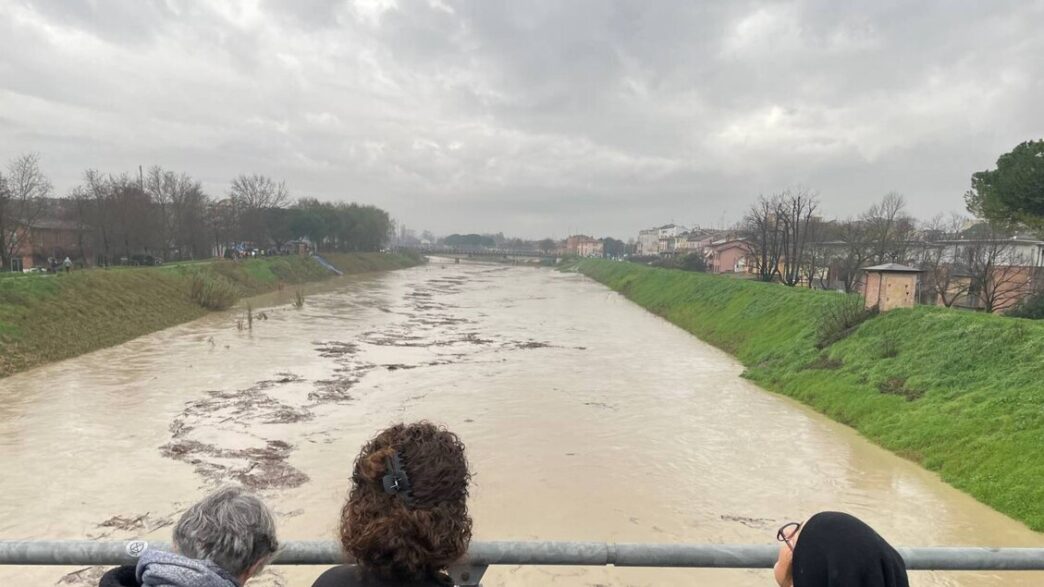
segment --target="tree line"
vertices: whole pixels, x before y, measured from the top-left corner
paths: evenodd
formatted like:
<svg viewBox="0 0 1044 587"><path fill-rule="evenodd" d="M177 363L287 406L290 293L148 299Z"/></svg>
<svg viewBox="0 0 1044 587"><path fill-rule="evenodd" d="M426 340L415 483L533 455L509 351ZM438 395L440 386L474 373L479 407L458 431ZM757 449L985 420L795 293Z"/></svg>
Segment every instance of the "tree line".
<svg viewBox="0 0 1044 587"><path fill-rule="evenodd" d="M897 192L890 193L853 218L828 221L817 215L818 199L808 190L786 190L767 197L761 197L750 208L738 230L748 250L748 261L758 279L793 286L842 289L847 292L857 291L864 267L892 263L908 264L922 270L924 290L948 308L969 295L976 297L986 311L991 311L1027 287L1026 268L1034 266L1035 260L1020 252L1016 236L1020 227L998 220L976 220L960 214L940 215L927 221L918 221L907 213L905 198Z"/></svg>
<svg viewBox="0 0 1044 587"><path fill-rule="evenodd" d="M999 159L997 169L974 173L965 200L974 219L959 214L941 215L920 223L907 212L905 197L894 191L854 217L826 221L820 214L818 194L805 188L788 189L760 198L750 206L736 232L744 240L750 265L759 280L779 282L789 286L838 287L849 293L857 290L864 267L892 262L912 265L922 270L924 292L948 307L970 296L987 312L1006 307L1013 299L1025 296L1031 288L1044 289L1044 277L1037 261L1024 251L1016 237L1044 229L1044 140L1025 142Z"/></svg>
<svg viewBox="0 0 1044 587"><path fill-rule="evenodd" d="M173 260L200 259L220 254L229 246L248 246L264 252L278 252L287 242L306 237L318 251L379 251L386 243L394 224L386 211L367 204L325 202L305 196L294 201L284 182L259 174L241 174L233 179L224 197L215 197L205 192L200 181L188 175L155 166L134 176L126 173L110 174L91 169L85 171L81 182L63 197L55 197L53 186L42 171L37 153L16 157L0 175L0 260L3 268L11 268L11 259L32 239L34 229L59 228L74 236L62 243L62 254L81 261L103 264L126 262L144 256Z"/></svg>
<svg viewBox="0 0 1044 587"><path fill-rule="evenodd" d="M819 214L819 196L811 190L799 188L784 190L770 196L762 196L750 207L741 224L739 232L745 240L757 277L764 281L779 281L792 287L801 283L812 286L828 265L833 267L847 292L853 290L862 267L906 258L906 250L913 237L916 221L905 212L905 198L897 192L890 193L854 218L826 221Z"/></svg>

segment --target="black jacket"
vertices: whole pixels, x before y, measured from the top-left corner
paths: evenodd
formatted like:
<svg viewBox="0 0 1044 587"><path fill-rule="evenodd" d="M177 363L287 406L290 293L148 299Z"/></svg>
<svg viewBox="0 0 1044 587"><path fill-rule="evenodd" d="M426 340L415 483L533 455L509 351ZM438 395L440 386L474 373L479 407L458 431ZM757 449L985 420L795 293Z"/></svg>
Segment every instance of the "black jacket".
<svg viewBox="0 0 1044 587"><path fill-rule="evenodd" d="M367 571L355 565L341 565L327 570L313 583L312 587L453 587L453 583L446 577L437 577L416 581L404 581L382 577Z"/></svg>
<svg viewBox="0 0 1044 587"><path fill-rule="evenodd" d="M836 512L821 512L811 517L801 529L793 554L793 578L795 587L909 587L904 560L897 551L867 524L848 514Z"/></svg>
<svg viewBox="0 0 1044 587"><path fill-rule="evenodd" d="M105 573L100 580L99 587L141 587L141 583L137 581L136 572L136 566L132 565L127 565L114 568Z"/></svg>

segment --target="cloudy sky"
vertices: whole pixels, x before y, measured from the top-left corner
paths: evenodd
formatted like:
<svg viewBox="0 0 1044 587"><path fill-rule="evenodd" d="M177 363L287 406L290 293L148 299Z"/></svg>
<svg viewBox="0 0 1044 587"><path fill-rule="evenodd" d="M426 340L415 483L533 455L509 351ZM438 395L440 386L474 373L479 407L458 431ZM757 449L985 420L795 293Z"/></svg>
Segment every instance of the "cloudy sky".
<svg viewBox="0 0 1044 587"><path fill-rule="evenodd" d="M291 1L0 0L0 160L35 150L60 193L74 186L86 167L119 173L155 164L194 175L219 196L236 173L257 172L286 180L294 195L375 203L412 228L438 232L487 231L533 237L579 231L628 237L644 226L672 221L713 226L735 222L756 195L799 184L819 190L826 214L847 217L890 190L902 191L919 217L961 208L971 172L991 167L999 154L1044 131L1044 0L976 2L818 1L779 2L609 1L295 0Z"/></svg>

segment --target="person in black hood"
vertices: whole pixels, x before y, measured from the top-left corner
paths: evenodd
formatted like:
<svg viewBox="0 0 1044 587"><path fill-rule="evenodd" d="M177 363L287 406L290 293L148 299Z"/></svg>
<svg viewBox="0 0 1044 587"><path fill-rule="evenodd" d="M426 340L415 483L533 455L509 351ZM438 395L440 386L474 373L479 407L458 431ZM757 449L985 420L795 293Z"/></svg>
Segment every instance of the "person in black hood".
<svg viewBox="0 0 1044 587"><path fill-rule="evenodd" d="M240 587L251 577L260 572L267 562L273 558L278 548L273 517L267 507L256 497L237 487L226 487L211 494L190 508L182 515L173 531L174 552L147 549L139 557L136 565L121 566L110 570L100 580L99 587Z"/></svg>
<svg viewBox="0 0 1044 587"><path fill-rule="evenodd" d="M774 570L776 580L780 587L909 587L905 563L900 554L872 528L854 516L838 512L820 512L803 524L793 522L780 527L776 537L781 543L779 555Z"/></svg>

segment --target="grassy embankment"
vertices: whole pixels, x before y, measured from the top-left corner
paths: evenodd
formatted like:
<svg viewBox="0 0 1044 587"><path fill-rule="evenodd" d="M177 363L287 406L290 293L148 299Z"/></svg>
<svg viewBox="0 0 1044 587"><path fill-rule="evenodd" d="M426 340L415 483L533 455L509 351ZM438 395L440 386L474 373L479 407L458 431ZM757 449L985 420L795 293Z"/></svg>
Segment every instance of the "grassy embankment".
<svg viewBox="0 0 1044 587"><path fill-rule="evenodd" d="M211 311L230 307L238 298L269 292L283 286L330 278L332 274L311 258L290 256L232 262L227 260L150 268L125 268L97 269L54 275L0 275L0 377L35 366L121 343L139 336L197 318ZM403 268L421 263L424 259L398 254L358 253L324 255L329 262L347 274Z"/></svg>
<svg viewBox="0 0 1044 587"><path fill-rule="evenodd" d="M837 304L840 294L799 289L681 271L654 269L629 263L584 260L577 270L624 294L627 298L739 358L748 367L745 375L766 388L793 397L854 428L873 441L940 474L943 480L1038 531L1044 531L1044 323L929 307L897 310L869 319L845 337L821 350L816 328L825 310Z"/></svg>

